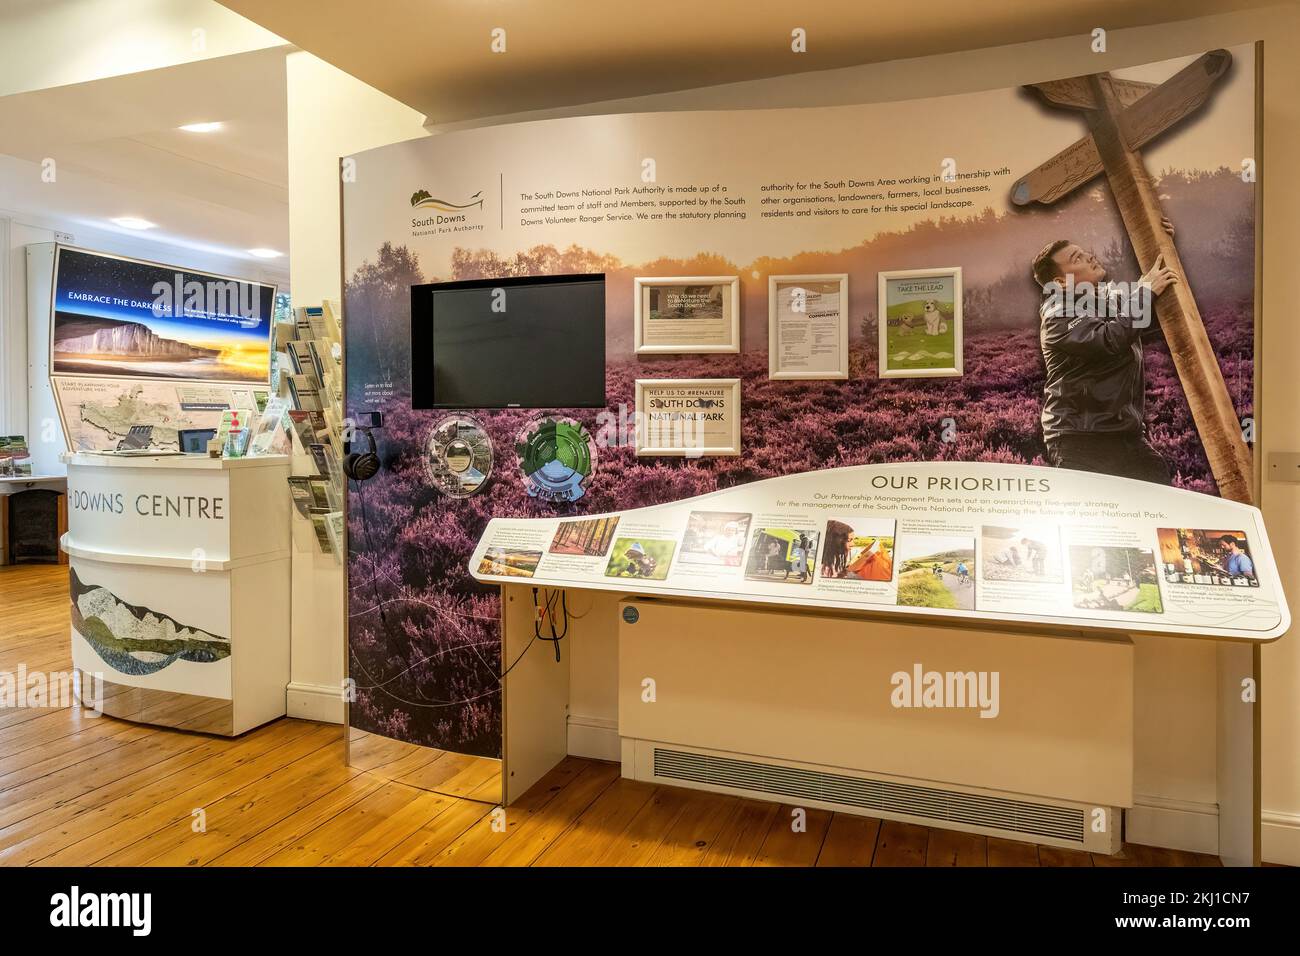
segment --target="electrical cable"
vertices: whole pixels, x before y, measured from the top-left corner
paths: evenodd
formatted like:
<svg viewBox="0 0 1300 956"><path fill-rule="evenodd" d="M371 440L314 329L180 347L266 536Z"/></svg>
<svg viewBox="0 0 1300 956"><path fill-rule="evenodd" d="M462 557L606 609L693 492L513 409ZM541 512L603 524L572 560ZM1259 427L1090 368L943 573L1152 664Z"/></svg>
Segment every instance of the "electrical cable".
<svg viewBox="0 0 1300 956"><path fill-rule="evenodd" d="M585 618L594 610L596 602L594 598L589 603L589 607L583 613L569 612L568 617L571 620L581 620Z"/></svg>
<svg viewBox="0 0 1300 956"><path fill-rule="evenodd" d="M533 605L535 610L534 631L534 639L553 643L556 662L562 661L559 642L566 637L569 629L570 616L567 607L567 592L563 588L559 592L563 621L562 631L557 634L555 619L555 608L556 592L552 589L542 605L538 605L537 596L538 588L534 586L532 590ZM550 637L544 636L541 632L541 625L544 620L549 621Z"/></svg>

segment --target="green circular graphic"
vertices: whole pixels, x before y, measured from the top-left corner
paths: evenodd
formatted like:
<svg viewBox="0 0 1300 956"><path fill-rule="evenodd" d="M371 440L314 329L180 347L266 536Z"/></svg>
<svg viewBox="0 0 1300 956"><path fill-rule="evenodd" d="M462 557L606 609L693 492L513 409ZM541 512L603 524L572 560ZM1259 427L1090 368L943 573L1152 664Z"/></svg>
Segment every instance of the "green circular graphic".
<svg viewBox="0 0 1300 956"><path fill-rule="evenodd" d="M560 416L544 416L535 420L520 431L515 446L530 496L549 501L569 502L581 499L595 470L597 458L594 439L584 425L573 419Z"/></svg>

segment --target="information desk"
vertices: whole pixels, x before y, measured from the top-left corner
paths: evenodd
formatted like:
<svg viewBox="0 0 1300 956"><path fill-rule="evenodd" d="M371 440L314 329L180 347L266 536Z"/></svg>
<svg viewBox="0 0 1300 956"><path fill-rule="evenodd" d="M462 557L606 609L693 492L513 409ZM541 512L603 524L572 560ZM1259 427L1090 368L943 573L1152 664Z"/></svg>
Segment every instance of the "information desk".
<svg viewBox="0 0 1300 956"><path fill-rule="evenodd" d="M227 460L197 455L142 457L77 453L66 455L69 529L61 544L70 559L71 652L87 697L102 696L103 711L117 718L234 736L284 714L290 662L290 498L285 487L290 465L287 455Z"/></svg>
<svg viewBox="0 0 1300 956"><path fill-rule="evenodd" d="M733 682L746 669L744 628L784 634L786 655L832 631L845 667L881 684L861 692L875 697L820 714L823 725L840 719L845 746L807 759L812 763L954 783L964 791L994 790L1131 806L1132 658L1119 648L1135 633L1219 640L1219 852L1228 862L1258 863L1258 646L1285 634L1291 621L1261 515L1253 506L1123 478L1027 466L961 463L909 463L836 469L766 480L675 503L592 517L491 520L471 558L470 571L477 580L505 585L503 666L516 665L504 680L506 801L510 802L553 765L566 705L567 682L547 648L520 657L535 632L532 591L564 591L571 605L584 590L607 621L578 620L576 635L594 626L619 628L619 727L626 775L634 773L630 725L639 725L641 680L647 677L661 689L654 711L657 740L716 751L715 724L754 723L763 710L751 699L748 717L741 702L758 674ZM943 769L903 755L887 767L862 765L887 751L855 745L852 727L920 726L879 723L863 708L889 698L891 667L873 658L887 644L896 663L909 633L919 661L945 672L1002 672L1008 701L998 720L976 720L974 741L1005 736L1006 778L1000 783L973 767L954 777L957 758L945 752ZM1076 742L1112 771L1116 755L1129 762L1127 782L1116 774L1100 798L1062 767L1047 769L1022 734L1062 719L1058 742L1071 724L1104 726L1104 739ZM816 679L798 680L794 663L764 698L790 721L824 706ZM764 733L737 732L747 753L799 760L776 723ZM847 629L797 619L809 614L881 624ZM774 654L769 675L781 671L770 633L753 641L754 652ZM689 693L667 696L651 671L666 674ZM1013 765L1053 778L1035 789ZM1006 679L1037 687L1018 700ZM649 609L659 630L635 629ZM937 737L919 751L940 754L947 745ZM1008 658L1006 641L1030 652ZM624 666L634 659L647 673L639 677ZM1119 685L1119 698L1097 682Z"/></svg>

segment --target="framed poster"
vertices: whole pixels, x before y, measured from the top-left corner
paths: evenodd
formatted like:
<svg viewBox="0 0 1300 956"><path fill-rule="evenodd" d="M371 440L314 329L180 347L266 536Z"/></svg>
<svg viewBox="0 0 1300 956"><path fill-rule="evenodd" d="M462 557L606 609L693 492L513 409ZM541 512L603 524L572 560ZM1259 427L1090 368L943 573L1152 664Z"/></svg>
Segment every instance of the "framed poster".
<svg viewBox="0 0 1300 956"><path fill-rule="evenodd" d="M736 353L740 352L739 281L737 276L707 277L635 278L634 337L636 353Z"/></svg>
<svg viewBox="0 0 1300 956"><path fill-rule="evenodd" d="M848 274L821 275L770 276L768 293L769 323L769 378L797 380L848 379Z"/></svg>
<svg viewBox="0 0 1300 956"><path fill-rule="evenodd" d="M739 378L724 379L638 379L635 383L635 452L637 456L736 456L740 454L741 383Z"/></svg>
<svg viewBox="0 0 1300 956"><path fill-rule="evenodd" d="M878 307L879 377L952 377L963 375L962 273L960 267L880 272L878 276Z"/></svg>

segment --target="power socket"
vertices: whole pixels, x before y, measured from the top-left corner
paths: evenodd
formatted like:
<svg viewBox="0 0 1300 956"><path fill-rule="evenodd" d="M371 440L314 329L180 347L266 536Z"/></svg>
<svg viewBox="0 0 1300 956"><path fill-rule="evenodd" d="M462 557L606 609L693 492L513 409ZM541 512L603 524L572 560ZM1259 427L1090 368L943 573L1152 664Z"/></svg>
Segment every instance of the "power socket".
<svg viewBox="0 0 1300 956"><path fill-rule="evenodd" d="M1300 482L1300 452L1271 452L1268 456L1267 478L1271 481Z"/></svg>

